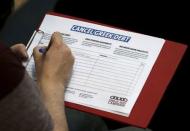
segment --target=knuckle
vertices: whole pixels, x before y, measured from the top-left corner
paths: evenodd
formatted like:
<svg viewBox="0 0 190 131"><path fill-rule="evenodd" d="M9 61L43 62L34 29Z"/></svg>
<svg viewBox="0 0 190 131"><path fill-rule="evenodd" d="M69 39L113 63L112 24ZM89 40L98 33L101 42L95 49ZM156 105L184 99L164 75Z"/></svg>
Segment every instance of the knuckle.
<svg viewBox="0 0 190 131"><path fill-rule="evenodd" d="M58 48L60 48L61 45L62 47L63 42L62 41L62 37L60 37L58 33L53 33L52 38L51 38L54 46Z"/></svg>
<svg viewBox="0 0 190 131"><path fill-rule="evenodd" d="M67 47L65 47L64 46L63 51L66 55L71 56L72 54L71 50Z"/></svg>
<svg viewBox="0 0 190 131"><path fill-rule="evenodd" d="M52 42L55 42L53 44L53 48L54 46L57 50L58 49L62 48L62 43L60 41L56 40Z"/></svg>
<svg viewBox="0 0 190 131"><path fill-rule="evenodd" d="M21 44L17 44L17 48L20 49L25 49L25 45L20 43Z"/></svg>

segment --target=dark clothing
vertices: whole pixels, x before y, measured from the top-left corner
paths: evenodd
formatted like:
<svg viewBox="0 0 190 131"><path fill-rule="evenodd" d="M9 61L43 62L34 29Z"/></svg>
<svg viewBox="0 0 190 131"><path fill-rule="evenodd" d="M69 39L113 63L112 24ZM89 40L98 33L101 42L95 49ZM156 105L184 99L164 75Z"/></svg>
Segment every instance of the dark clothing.
<svg viewBox="0 0 190 131"><path fill-rule="evenodd" d="M14 2L14 0L1 0L0 5L0 30L2 28L8 16L10 15L13 8Z"/></svg>
<svg viewBox="0 0 190 131"><path fill-rule="evenodd" d="M25 70L25 69L22 65L20 60L12 53L10 49L5 47L1 44L0 45L0 99L4 97L8 94L16 87L17 87L22 80L24 76Z"/></svg>
<svg viewBox="0 0 190 131"><path fill-rule="evenodd" d="M25 69L22 65L21 61L11 52L11 50L0 45L0 131L16 131L14 130L21 131L52 131L53 127L53 126L50 115L48 114L47 110L43 104L42 101L39 90L36 84L28 75L25 71Z"/></svg>

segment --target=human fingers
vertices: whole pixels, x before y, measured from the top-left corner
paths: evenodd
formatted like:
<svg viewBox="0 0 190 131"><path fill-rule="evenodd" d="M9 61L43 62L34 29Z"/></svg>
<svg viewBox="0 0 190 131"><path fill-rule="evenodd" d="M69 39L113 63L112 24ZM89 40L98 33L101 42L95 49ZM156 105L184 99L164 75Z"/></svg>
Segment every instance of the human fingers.
<svg viewBox="0 0 190 131"><path fill-rule="evenodd" d="M24 61L26 61L28 58L28 56L26 48L24 44L20 43L21 44L16 44L10 47L11 51L19 58Z"/></svg>
<svg viewBox="0 0 190 131"><path fill-rule="evenodd" d="M44 47L36 46L33 50L33 55L35 63L38 63L42 61L42 58L44 54L47 47L43 46Z"/></svg>

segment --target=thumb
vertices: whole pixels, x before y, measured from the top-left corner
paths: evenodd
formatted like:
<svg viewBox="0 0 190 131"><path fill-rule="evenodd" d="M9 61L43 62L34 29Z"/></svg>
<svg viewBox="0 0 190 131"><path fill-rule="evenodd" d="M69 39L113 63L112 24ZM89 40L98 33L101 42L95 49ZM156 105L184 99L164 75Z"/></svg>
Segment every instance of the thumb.
<svg viewBox="0 0 190 131"><path fill-rule="evenodd" d="M28 57L27 51L25 45L23 44L16 44L10 47L10 48L13 53L19 58L21 58L21 60L26 61Z"/></svg>
<svg viewBox="0 0 190 131"><path fill-rule="evenodd" d="M42 65L42 63L43 53L39 51L42 49L46 49L46 47L42 47L38 46L33 49L33 54L35 65L37 76L38 78L39 76L40 73L39 73L41 69Z"/></svg>

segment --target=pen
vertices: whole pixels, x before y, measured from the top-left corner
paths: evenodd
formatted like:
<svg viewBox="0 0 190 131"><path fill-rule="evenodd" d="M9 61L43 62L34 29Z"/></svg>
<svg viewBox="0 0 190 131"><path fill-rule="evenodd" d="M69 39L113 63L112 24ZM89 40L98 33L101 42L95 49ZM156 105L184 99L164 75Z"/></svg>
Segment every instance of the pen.
<svg viewBox="0 0 190 131"><path fill-rule="evenodd" d="M47 48L45 47L41 48L40 47L39 52L43 54L47 51Z"/></svg>

